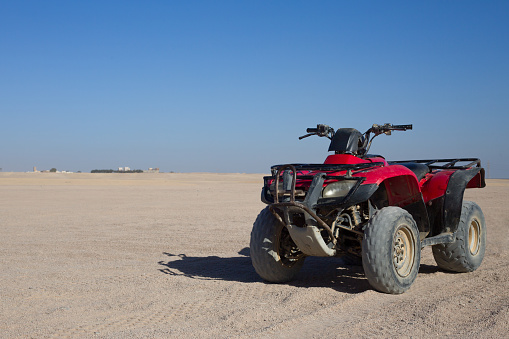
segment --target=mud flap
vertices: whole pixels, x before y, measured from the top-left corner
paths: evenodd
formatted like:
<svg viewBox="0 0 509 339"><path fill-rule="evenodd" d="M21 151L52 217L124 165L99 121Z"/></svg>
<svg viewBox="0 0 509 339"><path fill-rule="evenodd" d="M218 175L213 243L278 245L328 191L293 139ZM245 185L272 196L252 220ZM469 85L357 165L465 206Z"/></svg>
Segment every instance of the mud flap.
<svg viewBox="0 0 509 339"><path fill-rule="evenodd" d="M478 167L467 170L457 171L452 174L449 180L445 194L443 211L442 232L456 232L460 219L464 192L470 180L476 176L481 171L481 182L484 183L484 169Z"/></svg>

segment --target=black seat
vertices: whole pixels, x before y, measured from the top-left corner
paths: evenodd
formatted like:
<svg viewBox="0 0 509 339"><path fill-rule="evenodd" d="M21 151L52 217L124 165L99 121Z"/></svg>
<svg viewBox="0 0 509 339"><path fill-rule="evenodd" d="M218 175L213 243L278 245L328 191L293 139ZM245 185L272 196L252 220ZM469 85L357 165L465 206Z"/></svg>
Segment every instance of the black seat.
<svg viewBox="0 0 509 339"><path fill-rule="evenodd" d="M419 181L428 173L430 172L430 168L426 165L421 163L408 162L410 163L400 163L398 164L406 167L412 171L416 176Z"/></svg>

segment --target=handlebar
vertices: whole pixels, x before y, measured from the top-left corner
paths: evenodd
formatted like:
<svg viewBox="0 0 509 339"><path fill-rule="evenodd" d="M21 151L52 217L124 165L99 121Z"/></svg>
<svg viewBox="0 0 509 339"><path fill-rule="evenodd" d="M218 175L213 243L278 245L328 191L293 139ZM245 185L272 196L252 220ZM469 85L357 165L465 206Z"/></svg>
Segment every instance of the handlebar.
<svg viewBox="0 0 509 339"><path fill-rule="evenodd" d="M365 138L364 139L362 149L369 150L373 138L381 134L385 134L390 135L392 131L401 131L412 130L413 126L412 124L402 125L394 125L387 123L383 125L373 124L373 126L364 133ZM306 138L313 135L317 135L321 137L326 137L332 140L335 134L335 130L327 125L318 124L316 128L307 128L306 131L309 134L299 137L299 140ZM371 133L375 134L370 140Z"/></svg>

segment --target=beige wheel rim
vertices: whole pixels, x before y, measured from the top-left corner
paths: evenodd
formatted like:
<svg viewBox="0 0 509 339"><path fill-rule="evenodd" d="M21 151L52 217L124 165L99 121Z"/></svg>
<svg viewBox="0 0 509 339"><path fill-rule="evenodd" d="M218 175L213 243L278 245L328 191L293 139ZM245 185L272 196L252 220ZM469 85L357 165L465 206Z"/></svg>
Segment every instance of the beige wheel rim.
<svg viewBox="0 0 509 339"><path fill-rule="evenodd" d="M479 252L480 244L480 232L481 234L480 224L477 219L473 219L470 224L468 234L469 246L469 250L471 254L471 255L475 255Z"/></svg>
<svg viewBox="0 0 509 339"><path fill-rule="evenodd" d="M395 234L393 250L393 263L397 273L400 277L405 277L409 275L414 264L416 247L415 249L415 240L413 235L409 227L405 225L399 228Z"/></svg>

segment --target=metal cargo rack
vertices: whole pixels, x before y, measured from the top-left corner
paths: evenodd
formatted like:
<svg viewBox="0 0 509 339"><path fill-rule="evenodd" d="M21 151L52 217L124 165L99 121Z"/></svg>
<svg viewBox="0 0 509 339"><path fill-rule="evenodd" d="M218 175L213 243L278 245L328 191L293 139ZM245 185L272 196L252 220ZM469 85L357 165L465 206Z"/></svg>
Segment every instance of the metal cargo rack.
<svg viewBox="0 0 509 339"><path fill-rule="evenodd" d="M351 171L364 169L373 167L382 166L385 164L382 162L375 162L371 163L351 164L296 164L280 165L276 165L271 167L271 172L272 176L275 176L280 168L286 166L292 166L297 172L308 171L323 171L328 172L347 171L351 170ZM303 178L300 175L299 178Z"/></svg>
<svg viewBox="0 0 509 339"><path fill-rule="evenodd" d="M418 163L426 165L431 169L451 169L455 170L468 169L474 167L481 167L481 162L479 158L459 158L455 159L441 159L419 160L390 161L388 163L391 165L395 164L414 163ZM461 163L466 162L468 163L464 165L457 165L457 163ZM442 165L438 165L438 163L445 163Z"/></svg>

